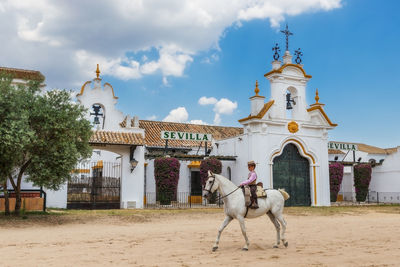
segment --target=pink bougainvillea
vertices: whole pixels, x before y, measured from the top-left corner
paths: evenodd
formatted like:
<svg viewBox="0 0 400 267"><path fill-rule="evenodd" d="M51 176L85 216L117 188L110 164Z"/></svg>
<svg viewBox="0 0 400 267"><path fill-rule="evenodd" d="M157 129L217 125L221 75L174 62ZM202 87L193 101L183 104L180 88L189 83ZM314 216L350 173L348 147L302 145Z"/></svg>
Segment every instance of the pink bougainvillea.
<svg viewBox="0 0 400 267"><path fill-rule="evenodd" d="M220 174L222 170L222 165L221 161L214 157L210 157L210 158L205 159L201 162L200 167L200 175L202 183L202 185L204 185L207 179L209 170L213 172L214 173Z"/></svg>
<svg viewBox="0 0 400 267"><path fill-rule="evenodd" d="M354 167L354 183L356 194L356 200L362 202L360 201L365 201L368 193L370 181L371 181L371 177L372 169L370 164L359 164L355 166Z"/></svg>
<svg viewBox="0 0 400 267"><path fill-rule="evenodd" d="M204 186L207 180L208 176L208 172L209 170L213 172L214 173L220 174L222 170L222 165L221 161L214 157L210 157L210 158L205 159L201 162L200 167L200 175L202 183L203 187ZM213 192L215 193L209 198L209 203L215 203L216 200L216 196L217 192Z"/></svg>
<svg viewBox="0 0 400 267"><path fill-rule="evenodd" d="M336 202L338 193L339 192L343 177L343 171L344 167L343 164L336 162L338 163L333 163L329 165L330 186L330 196L331 202Z"/></svg>
<svg viewBox="0 0 400 267"><path fill-rule="evenodd" d="M172 201L176 201L177 195L177 189L179 178L179 173L180 165L179 161L175 158L169 158L165 157L163 158L159 158L155 159L154 164L154 172L156 184L157 200L162 204L168 204Z"/></svg>

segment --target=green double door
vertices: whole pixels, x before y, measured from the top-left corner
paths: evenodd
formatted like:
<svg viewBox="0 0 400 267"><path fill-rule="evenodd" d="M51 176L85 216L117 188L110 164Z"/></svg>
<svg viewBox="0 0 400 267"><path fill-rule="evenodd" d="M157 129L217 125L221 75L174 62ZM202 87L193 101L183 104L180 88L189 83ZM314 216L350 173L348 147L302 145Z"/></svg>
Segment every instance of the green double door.
<svg viewBox="0 0 400 267"><path fill-rule="evenodd" d="M283 188L290 194L290 198L285 202L285 206L311 206L310 169L310 165L308 160L301 156L297 148L294 144L287 144L284 148L282 154L273 160L273 187L276 189Z"/></svg>

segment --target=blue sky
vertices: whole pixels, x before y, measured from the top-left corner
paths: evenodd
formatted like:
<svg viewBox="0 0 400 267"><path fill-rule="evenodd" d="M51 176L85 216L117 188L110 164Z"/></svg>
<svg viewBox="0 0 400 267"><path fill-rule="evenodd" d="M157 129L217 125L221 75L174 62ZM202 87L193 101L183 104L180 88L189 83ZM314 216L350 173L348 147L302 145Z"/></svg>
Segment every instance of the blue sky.
<svg viewBox="0 0 400 267"><path fill-rule="evenodd" d="M9 45L1 52L4 66L41 70L46 77L48 86L78 90L85 81L94 78L95 65L99 62L103 80L112 84L119 99L118 108L125 113L138 116L142 119L169 119L189 122L194 120L227 126L240 126L237 120L249 114L249 97L253 95L255 79L259 81L262 95L269 97L269 82L262 76L271 69L272 53L271 49L277 41L284 51L284 36L278 31L287 23L294 34L290 40L290 50L302 48L304 69L313 76L307 86L307 100L309 104L314 102L315 89L319 88L320 102L326 103L325 110L332 121L340 125L330 133L330 139L344 141L365 143L382 147L400 146L400 113L397 103L400 99L400 85L399 60L400 34L399 1L354 0L248 1L245 6L242 1L222 1L217 4L212 1L194 1L182 7L182 1L150 1L146 2L118 0L112 8L107 1L101 1L89 12L79 11L91 6L90 1L83 1L78 7L67 1L59 1L57 7L47 0L39 0L34 7L27 2L18 6L10 2L0 4L4 19L15 22L13 26L0 28ZM198 104L201 97L207 97L211 105ZM129 7L135 15L131 19Z"/></svg>

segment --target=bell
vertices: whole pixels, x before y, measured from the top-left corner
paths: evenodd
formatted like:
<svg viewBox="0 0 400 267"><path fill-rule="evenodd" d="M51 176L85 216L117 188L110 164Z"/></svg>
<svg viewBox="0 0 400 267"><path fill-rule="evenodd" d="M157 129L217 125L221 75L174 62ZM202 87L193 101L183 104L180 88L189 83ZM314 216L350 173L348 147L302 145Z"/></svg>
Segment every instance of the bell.
<svg viewBox="0 0 400 267"><path fill-rule="evenodd" d="M286 96L287 106L286 104L286 109L291 110L289 109L293 109L292 104L291 106L291 102L294 100L291 100L291 93L287 93Z"/></svg>
<svg viewBox="0 0 400 267"><path fill-rule="evenodd" d="M296 101L295 103L294 99L291 98L291 94L289 91L286 95L286 100L287 102L286 109L291 110L289 109L293 109L293 108L291 104L292 102L294 106L295 104L296 106Z"/></svg>
<svg viewBox="0 0 400 267"><path fill-rule="evenodd" d="M96 125L100 124L100 122L99 117L95 116L94 119L94 124Z"/></svg>

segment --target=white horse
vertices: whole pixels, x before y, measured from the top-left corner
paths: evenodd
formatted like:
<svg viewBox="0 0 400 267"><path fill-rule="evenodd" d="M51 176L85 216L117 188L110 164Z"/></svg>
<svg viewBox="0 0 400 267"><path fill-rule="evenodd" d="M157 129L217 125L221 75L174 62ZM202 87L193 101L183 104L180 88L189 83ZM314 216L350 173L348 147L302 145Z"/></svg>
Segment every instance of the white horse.
<svg viewBox="0 0 400 267"><path fill-rule="evenodd" d="M277 240L273 247L277 249L281 239L284 246L287 247L288 243L285 238L286 222L283 217L284 201L289 198L289 194L282 189L277 190L271 189L266 190L267 198L258 198L258 204L259 208L255 209L247 209L245 205L245 199L242 190L239 188L229 180L221 175L215 174L209 171L208 176L203 193L203 197L207 198L218 189L220 195L224 202L224 208L225 218L218 232L216 240L212 249L215 252L218 248L221 234L224 229L233 219L237 219L239 221L242 233L246 242L242 250L248 250L249 242L246 231L244 218L255 218L265 214L267 214L274 225L277 233ZM282 227L282 238L280 235L280 224Z"/></svg>

